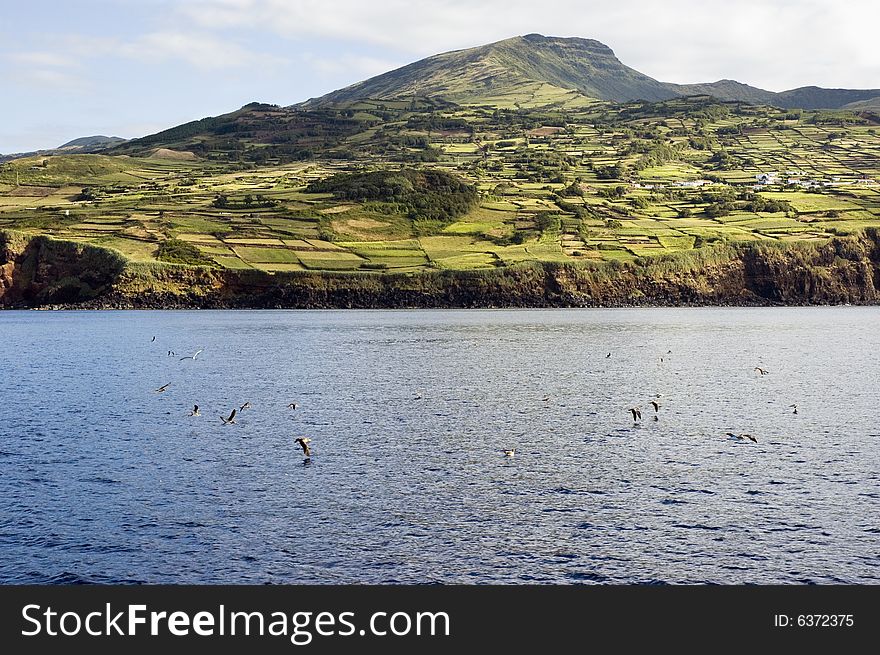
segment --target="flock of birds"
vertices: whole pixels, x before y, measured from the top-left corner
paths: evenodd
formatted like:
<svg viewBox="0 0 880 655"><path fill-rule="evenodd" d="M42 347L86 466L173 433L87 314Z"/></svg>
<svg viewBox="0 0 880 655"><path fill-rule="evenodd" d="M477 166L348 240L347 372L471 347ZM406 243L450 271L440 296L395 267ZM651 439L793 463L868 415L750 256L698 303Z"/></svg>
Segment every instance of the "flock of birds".
<svg viewBox="0 0 880 655"><path fill-rule="evenodd" d="M223 425L229 425L236 424L235 418L239 413L252 408L251 402L247 401L238 408L233 408L231 412L228 416L220 416ZM313 441L307 437L300 437L294 440L302 449L304 456L304 463L310 462L312 454L309 444ZM192 355L179 358L179 361L191 360L195 361L205 349L199 349ZM200 405L195 404L189 414L190 417L201 417ZM162 393L166 392L172 383L167 383L153 390L157 393ZM299 405L295 402L291 402L286 407L291 410L296 410ZM176 356L176 353L172 350L167 350L167 356ZM158 337L152 336L151 343L155 342Z"/></svg>
<svg viewBox="0 0 880 655"><path fill-rule="evenodd" d="M726 435L730 439L738 441L749 441L754 443L758 443L758 439L754 436L748 433L738 434L731 432L727 432ZM654 410L653 421L659 421L659 416L661 405L658 400L664 396L661 394L656 394L655 399L649 401ZM633 406L628 409L632 416L634 424L638 424L642 419L641 406ZM514 457L517 451L517 448L505 448L500 451L507 457ZM755 367L754 371L758 373L761 377L768 375L770 371L761 367ZM798 414L798 404L792 404L787 407L793 409L793 414ZM551 401L551 397L548 395L541 399L545 402ZM605 358L612 358L612 353L608 352ZM664 358L660 356L659 361L664 363ZM672 354L671 349L666 354Z"/></svg>
<svg viewBox="0 0 880 655"><path fill-rule="evenodd" d="M224 426L236 423L235 419L238 414L252 407L251 402L246 402L238 408L233 408L228 416L219 416ZM298 437L293 441L301 447L304 457L304 463L310 462L312 455L310 444L313 439L306 437ZM754 443L758 442L757 438L749 433L739 434L727 431L726 436L731 439L739 441L750 441ZM659 400L664 395L656 394L654 399L649 401L654 411L653 420L658 422L661 406ZM629 408L634 424L638 424L642 419L641 406L634 406ZM512 458L517 454L517 448L502 448L501 451L505 457ZM192 355L179 358L179 361L194 360L205 350L199 349ZM195 404L189 414L192 418L201 416L199 405ZM755 367L754 371L762 377L768 375L769 371L761 367ZM164 393L172 384L167 383L154 390L158 393ZM293 410L297 409L297 403L291 401L286 408ZM798 414L798 404L792 404L788 406L793 410L793 414ZM551 396L547 395L542 398L543 403L551 401ZM414 398L419 400L423 397L421 392L417 392ZM177 356L173 350L168 350L168 356ZM613 353L609 352L605 357L610 359ZM153 336L151 342L155 342L157 337ZM664 361L661 356L660 362ZM666 353L671 354L671 350Z"/></svg>

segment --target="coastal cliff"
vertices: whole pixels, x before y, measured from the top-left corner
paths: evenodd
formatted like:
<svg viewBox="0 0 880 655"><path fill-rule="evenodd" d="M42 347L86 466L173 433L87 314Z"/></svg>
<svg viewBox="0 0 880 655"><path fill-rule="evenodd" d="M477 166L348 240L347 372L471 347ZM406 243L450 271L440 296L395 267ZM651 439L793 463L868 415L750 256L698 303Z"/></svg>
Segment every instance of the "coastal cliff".
<svg viewBox="0 0 880 655"><path fill-rule="evenodd" d="M417 274L296 272L271 274L256 270L236 270L128 262L119 252L95 246L37 236L0 232L0 308L56 307L100 309L113 308L350 308L525 307L874 304L880 303L880 231L868 228L865 232L818 243L724 245L623 264L531 264L479 271L434 271Z"/></svg>

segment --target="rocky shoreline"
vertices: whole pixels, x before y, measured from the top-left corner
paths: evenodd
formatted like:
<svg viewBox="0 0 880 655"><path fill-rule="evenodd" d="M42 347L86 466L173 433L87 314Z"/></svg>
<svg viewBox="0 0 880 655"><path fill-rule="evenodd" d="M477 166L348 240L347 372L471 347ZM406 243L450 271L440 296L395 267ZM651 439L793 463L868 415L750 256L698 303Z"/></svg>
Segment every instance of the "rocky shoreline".
<svg viewBox="0 0 880 655"><path fill-rule="evenodd" d="M640 260L634 263L598 265L538 263L480 271L431 271L418 274L301 272L281 274L168 265L131 264L114 251L80 243L0 233L0 307L52 309L356 309L602 307L880 305L880 232L870 229L856 235L831 239L825 243L751 244L707 248L664 258Z"/></svg>

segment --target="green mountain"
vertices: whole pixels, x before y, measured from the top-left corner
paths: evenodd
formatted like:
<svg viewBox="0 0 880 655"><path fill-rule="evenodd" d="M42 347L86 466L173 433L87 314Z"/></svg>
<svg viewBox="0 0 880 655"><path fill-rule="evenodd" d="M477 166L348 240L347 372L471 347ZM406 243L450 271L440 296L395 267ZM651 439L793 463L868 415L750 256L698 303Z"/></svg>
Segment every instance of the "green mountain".
<svg viewBox="0 0 880 655"><path fill-rule="evenodd" d="M584 102L588 99L618 102L638 100L656 101L691 95L709 95L721 100L773 105L788 108L817 109L840 109L852 103L869 101L880 97L880 89L868 90L831 89L810 86L776 93L728 79L702 84L675 84L658 81L623 64L608 46L591 39L552 37L530 34L477 47L438 54L302 103L302 107L318 107L370 99L405 99L415 97L439 98L459 104L488 104L503 106L567 105Z"/></svg>
<svg viewBox="0 0 880 655"><path fill-rule="evenodd" d="M734 80L725 79L713 83L680 85L676 84L665 85L680 95L686 96L695 95L707 95L723 101L740 101L752 104L773 104L776 94L762 89L738 82Z"/></svg>
<svg viewBox="0 0 880 655"><path fill-rule="evenodd" d="M61 145L55 150L75 150L79 152L92 152L96 150L123 143L127 140L119 137L111 137L100 135L90 136L77 138Z"/></svg>
<svg viewBox="0 0 880 655"><path fill-rule="evenodd" d="M79 137L55 148L28 152L8 154L6 155L0 154L0 163L16 159L40 155L44 155L48 156L60 154L83 154L94 153L126 142L126 139L118 137L97 136Z"/></svg>
<svg viewBox="0 0 880 655"><path fill-rule="evenodd" d="M774 94L773 104L784 107L808 109L838 109L850 104L867 101L880 97L880 89L866 90L834 89L823 88L814 86L807 86Z"/></svg>
<svg viewBox="0 0 880 655"><path fill-rule="evenodd" d="M880 113L880 96L879 96L868 99L850 103L844 106L844 109L855 111L866 111L876 113Z"/></svg>
<svg viewBox="0 0 880 655"><path fill-rule="evenodd" d="M519 96L521 101L528 102L536 96L554 99L573 92L588 98L624 102L638 99L651 100L665 100L678 95L669 86L624 65L606 45L591 39L547 37L537 34L528 34L477 47L436 55L302 103L307 107L341 103L369 98L380 99L401 99L413 97L437 97L460 104L480 104L501 97Z"/></svg>
<svg viewBox="0 0 880 655"><path fill-rule="evenodd" d="M776 93L728 79L702 84L675 84L660 82L621 63L611 49L598 41L580 38L565 38L528 34L477 47L438 54L291 107L254 102L232 112L183 124L139 139L118 143L105 142L106 152L163 158L190 156L213 158L221 151L227 160L259 162L308 159L316 153L345 159L354 134L359 150L374 142L373 154L385 153L388 148L408 148L403 136L391 137L405 122L416 120L408 113L449 109L460 106L514 109L553 108L577 109L603 101L622 103L639 100L657 102L692 96L708 96L723 101L733 101L790 108L876 111L880 90L854 90L807 87ZM64 144L65 148L100 149L99 136ZM444 130L472 129L459 120L440 125L434 117L432 128ZM412 154L417 161L434 156L428 151Z"/></svg>

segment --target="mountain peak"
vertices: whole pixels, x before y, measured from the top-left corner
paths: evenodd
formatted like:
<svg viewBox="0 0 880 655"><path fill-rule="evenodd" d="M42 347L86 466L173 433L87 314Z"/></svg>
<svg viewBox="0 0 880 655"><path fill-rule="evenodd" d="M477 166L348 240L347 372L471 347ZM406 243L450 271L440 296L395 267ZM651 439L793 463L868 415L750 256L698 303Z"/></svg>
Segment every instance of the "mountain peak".
<svg viewBox="0 0 880 655"><path fill-rule="evenodd" d="M610 56L614 56L613 50L608 46L597 40L580 37L567 37L547 36L536 33L533 33L518 37L527 43L541 45L576 45L589 48L598 52L602 52Z"/></svg>
<svg viewBox="0 0 880 655"><path fill-rule="evenodd" d="M438 54L304 103L308 106L372 99L399 99L419 96L440 98L462 104L478 104L503 97L514 106L533 104L547 98L589 98L602 100L627 101L636 99L661 100L675 96L665 85L622 64L609 47L596 40L574 37L554 37L534 33L513 37L478 47Z"/></svg>

